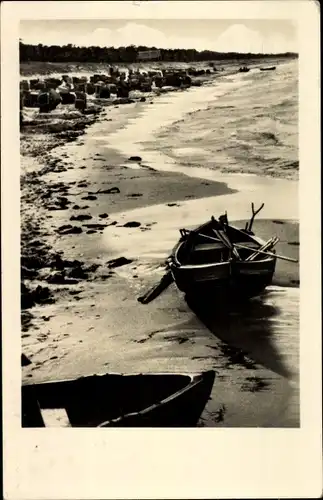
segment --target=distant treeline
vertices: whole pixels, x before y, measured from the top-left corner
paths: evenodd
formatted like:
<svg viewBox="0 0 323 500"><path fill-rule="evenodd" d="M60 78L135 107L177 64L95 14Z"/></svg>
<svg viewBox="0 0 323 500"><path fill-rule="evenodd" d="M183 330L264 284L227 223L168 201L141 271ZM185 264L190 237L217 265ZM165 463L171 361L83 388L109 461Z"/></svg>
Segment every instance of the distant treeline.
<svg viewBox="0 0 323 500"><path fill-rule="evenodd" d="M91 62L114 63L132 63L137 61L137 54L139 51L152 50L160 50L160 56L158 60L168 62L192 62L216 60L229 60L236 59L238 60L272 58L282 57L297 58L297 54L289 52L281 54L262 54L240 53L232 52L224 53L205 50L200 52L194 49L157 49L156 47L134 46L134 45L116 48L112 47L99 47L95 46L87 47L80 47L70 44L63 46L52 45L48 46L40 44L36 45L25 44L20 41L20 62L36 61L49 62Z"/></svg>

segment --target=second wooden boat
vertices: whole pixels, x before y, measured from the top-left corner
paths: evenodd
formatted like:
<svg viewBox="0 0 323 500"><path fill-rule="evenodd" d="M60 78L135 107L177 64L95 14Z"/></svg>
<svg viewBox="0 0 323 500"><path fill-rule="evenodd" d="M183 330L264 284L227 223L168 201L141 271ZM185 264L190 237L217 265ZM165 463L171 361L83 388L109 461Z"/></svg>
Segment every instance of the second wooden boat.
<svg viewBox="0 0 323 500"><path fill-rule="evenodd" d="M174 373L122 374L111 374L95 375L69 380L47 382L22 386L22 427L195 427L209 398L213 386L215 375L215 371L207 371L198 374Z"/></svg>

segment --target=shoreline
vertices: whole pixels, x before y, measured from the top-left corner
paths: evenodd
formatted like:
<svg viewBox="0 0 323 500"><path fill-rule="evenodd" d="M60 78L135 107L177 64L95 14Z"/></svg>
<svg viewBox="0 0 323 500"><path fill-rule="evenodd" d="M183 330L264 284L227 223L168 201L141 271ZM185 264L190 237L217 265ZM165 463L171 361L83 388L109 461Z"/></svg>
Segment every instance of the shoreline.
<svg viewBox="0 0 323 500"><path fill-rule="evenodd" d="M73 73L77 74L78 72L82 74L95 71L106 70L107 63L97 63L93 62L89 63L76 62L54 62L30 61L30 62L20 62L20 71L21 77L40 75L44 75L66 73ZM141 62L125 63L112 63L112 65L123 69L130 68L159 67L187 67L191 66L202 67L208 66L210 61L214 62L217 67L224 67L229 65L240 66L248 64L258 66L264 62L268 62L268 58L264 57L265 61L260 58L253 58L237 60L238 59L222 60L215 61L214 59L207 61L192 61L187 63L178 61L153 61L150 63ZM295 58L273 56L269 59L278 64L287 64L293 61Z"/></svg>

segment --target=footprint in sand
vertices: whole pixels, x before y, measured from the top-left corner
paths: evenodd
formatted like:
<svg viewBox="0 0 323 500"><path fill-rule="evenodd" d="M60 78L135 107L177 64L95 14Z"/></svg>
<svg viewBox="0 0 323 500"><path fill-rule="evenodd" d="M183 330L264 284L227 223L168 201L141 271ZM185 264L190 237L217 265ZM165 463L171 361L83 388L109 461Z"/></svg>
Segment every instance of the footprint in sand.
<svg viewBox="0 0 323 500"><path fill-rule="evenodd" d="M97 200L97 197L93 195L89 195L81 198L84 200Z"/></svg>

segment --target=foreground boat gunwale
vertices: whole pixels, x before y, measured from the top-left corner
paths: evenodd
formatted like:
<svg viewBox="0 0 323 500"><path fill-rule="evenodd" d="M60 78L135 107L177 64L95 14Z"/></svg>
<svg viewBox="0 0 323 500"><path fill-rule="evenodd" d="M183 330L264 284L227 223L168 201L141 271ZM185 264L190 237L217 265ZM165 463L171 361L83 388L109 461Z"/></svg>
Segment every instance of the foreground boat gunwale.
<svg viewBox="0 0 323 500"><path fill-rule="evenodd" d="M36 386L40 385L43 386L47 384L54 384L72 382L76 382L84 379L105 377L112 376L124 377L155 376L180 376L187 377L191 378L191 380L195 377L201 376L209 371L204 372L146 372L148 373L138 372L122 373L118 372L98 373L99 374L94 373L87 375L83 375L76 377L72 378L60 379L46 380L37 382L31 381L27 381L22 384L22 387L32 386Z"/></svg>

